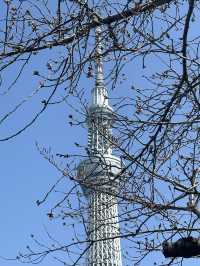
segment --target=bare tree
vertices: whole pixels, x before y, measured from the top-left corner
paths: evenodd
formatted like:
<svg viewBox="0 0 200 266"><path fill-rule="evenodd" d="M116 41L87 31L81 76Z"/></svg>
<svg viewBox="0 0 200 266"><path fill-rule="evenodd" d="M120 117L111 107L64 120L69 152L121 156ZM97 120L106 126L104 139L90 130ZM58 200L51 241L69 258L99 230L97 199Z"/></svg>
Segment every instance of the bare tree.
<svg viewBox="0 0 200 266"><path fill-rule="evenodd" d="M157 251L163 262L159 261L159 265L184 264L183 258L174 258L165 261L161 253L163 243L189 237L199 238L199 220L200 216L199 201L199 158L200 154L199 133L200 98L199 83L199 45L200 35L198 31L199 2L194 0L182 1L177 0L111 1L78 1L59 0L52 4L49 0L31 1L4 0L2 6L4 13L0 26L0 53L1 95L10 95L14 90L17 83L30 70L34 76L39 77L39 83L28 96L24 96L20 101L1 117L0 124L4 125L10 117L15 117L26 102L35 97L39 104L39 110L30 112L30 120L25 122L23 127L17 129L9 135L1 136L0 141L7 141L22 133L34 123L47 108L53 104L66 103L77 115L69 117L71 125L80 126L84 124L88 109L83 90L79 89L80 82L84 79L93 77L95 53L94 30L97 26L101 26L102 54L110 70L107 70L105 80L109 87L115 90L126 77L123 71L133 61L142 62L143 69L152 62L160 64L156 70L152 67L145 76L149 87L138 88L133 85L129 90L134 92L134 98L128 94L123 97L111 99L116 111L114 132L117 140L109 138L109 142L115 147L116 154L122 158L124 166L118 178L124 177L124 183L117 195L120 209L120 237L125 246L124 261L129 265L145 263L146 257ZM63 198L54 205L48 214L50 219L61 218L68 231L73 232L72 242L60 243L47 232L48 237L53 246L45 245L33 236L36 245L41 247L40 251L30 247L26 253L18 255L17 259L30 262L39 262L50 254L55 254L55 258L65 265L77 265L81 263L89 244L85 237L87 230L87 205L77 179L77 165L82 157L90 157L84 144L76 143L78 154L53 154L48 150L38 146L40 153L61 172L61 177L43 199L37 202L39 205L46 201L51 193L65 181L68 185ZM45 62L46 70L44 70L43 65L35 67L36 58L43 58L44 54L49 59ZM69 102L75 100L79 103L78 111ZM6 77L13 69L18 69L11 79ZM72 259L71 264L67 264L65 256ZM92 184L85 184L92 188ZM104 137L109 137L101 132Z"/></svg>

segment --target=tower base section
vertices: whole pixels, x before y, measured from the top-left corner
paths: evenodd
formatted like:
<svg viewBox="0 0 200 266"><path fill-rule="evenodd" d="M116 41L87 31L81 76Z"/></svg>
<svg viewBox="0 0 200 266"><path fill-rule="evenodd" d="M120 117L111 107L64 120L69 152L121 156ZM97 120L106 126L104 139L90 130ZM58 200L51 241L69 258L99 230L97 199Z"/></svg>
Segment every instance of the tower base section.
<svg viewBox="0 0 200 266"><path fill-rule="evenodd" d="M90 193L88 197L89 205L89 223L88 240L90 240L90 245L87 256L86 266L122 266L120 245L119 230L118 212L117 201L116 197L103 193L93 191L93 193Z"/></svg>

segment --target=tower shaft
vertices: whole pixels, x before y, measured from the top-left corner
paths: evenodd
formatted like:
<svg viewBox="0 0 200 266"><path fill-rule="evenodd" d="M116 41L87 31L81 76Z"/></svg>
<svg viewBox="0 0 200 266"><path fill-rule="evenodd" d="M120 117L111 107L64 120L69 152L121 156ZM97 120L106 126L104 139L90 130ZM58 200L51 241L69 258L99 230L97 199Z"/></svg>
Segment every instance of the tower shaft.
<svg viewBox="0 0 200 266"><path fill-rule="evenodd" d="M89 240L94 241L89 249L88 256L87 266L121 266L120 239L118 238L119 234L118 211L117 201L115 196L110 195L103 193L94 191L89 197L89 208L90 206L89 215Z"/></svg>
<svg viewBox="0 0 200 266"><path fill-rule="evenodd" d="M117 199L116 196L119 190L120 180L119 176L121 171L121 163L120 159L112 154L112 146L113 142L112 133L112 125L114 121L114 113L108 102L108 93L103 81L103 72L101 38L101 33L100 28L97 28L96 35L96 79L95 86L92 91L92 102L87 115L88 135L88 154L89 158L81 162L78 168L78 178L81 182L84 193L88 200L89 213L88 214L88 235L89 245L87 254L86 265L89 266L122 266L119 232L118 210Z"/></svg>

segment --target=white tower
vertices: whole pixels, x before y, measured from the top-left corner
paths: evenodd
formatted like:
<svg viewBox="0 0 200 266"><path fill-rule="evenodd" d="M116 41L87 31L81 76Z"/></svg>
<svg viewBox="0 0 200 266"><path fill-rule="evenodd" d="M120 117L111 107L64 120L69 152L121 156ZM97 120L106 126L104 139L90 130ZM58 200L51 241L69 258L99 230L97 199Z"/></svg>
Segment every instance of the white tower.
<svg viewBox="0 0 200 266"><path fill-rule="evenodd" d="M102 59L101 52L102 48L100 43L101 33L99 26L96 31L96 84L92 91L92 102L87 116L88 134L88 159L81 162L78 168L78 176L84 192L88 200L89 207L88 232L88 237L89 243L86 262L86 266L122 266L119 232L118 212L117 199L116 195L119 188L119 176L121 169L121 163L120 159L112 154L112 146L114 141L111 133L114 120L114 113L108 102L108 94L104 84Z"/></svg>

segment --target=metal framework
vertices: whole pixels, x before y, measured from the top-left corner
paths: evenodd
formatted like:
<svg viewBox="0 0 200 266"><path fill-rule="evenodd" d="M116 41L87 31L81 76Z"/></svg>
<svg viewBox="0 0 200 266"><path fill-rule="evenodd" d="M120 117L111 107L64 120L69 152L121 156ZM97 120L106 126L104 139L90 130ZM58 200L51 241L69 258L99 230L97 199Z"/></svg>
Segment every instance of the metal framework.
<svg viewBox="0 0 200 266"><path fill-rule="evenodd" d="M78 168L78 176L84 192L88 200L89 211L88 234L89 245L87 254L86 265L89 266L122 266L119 232L118 209L116 194L119 188L119 180L118 176L121 170L121 163L120 159L112 154L112 146L114 142L114 138L112 136L112 125L114 121L114 113L108 102L108 94L104 83L102 57L101 54L101 31L99 26L96 31L96 84L92 91L92 102L87 116L88 134L88 149L89 159L82 161Z"/></svg>

